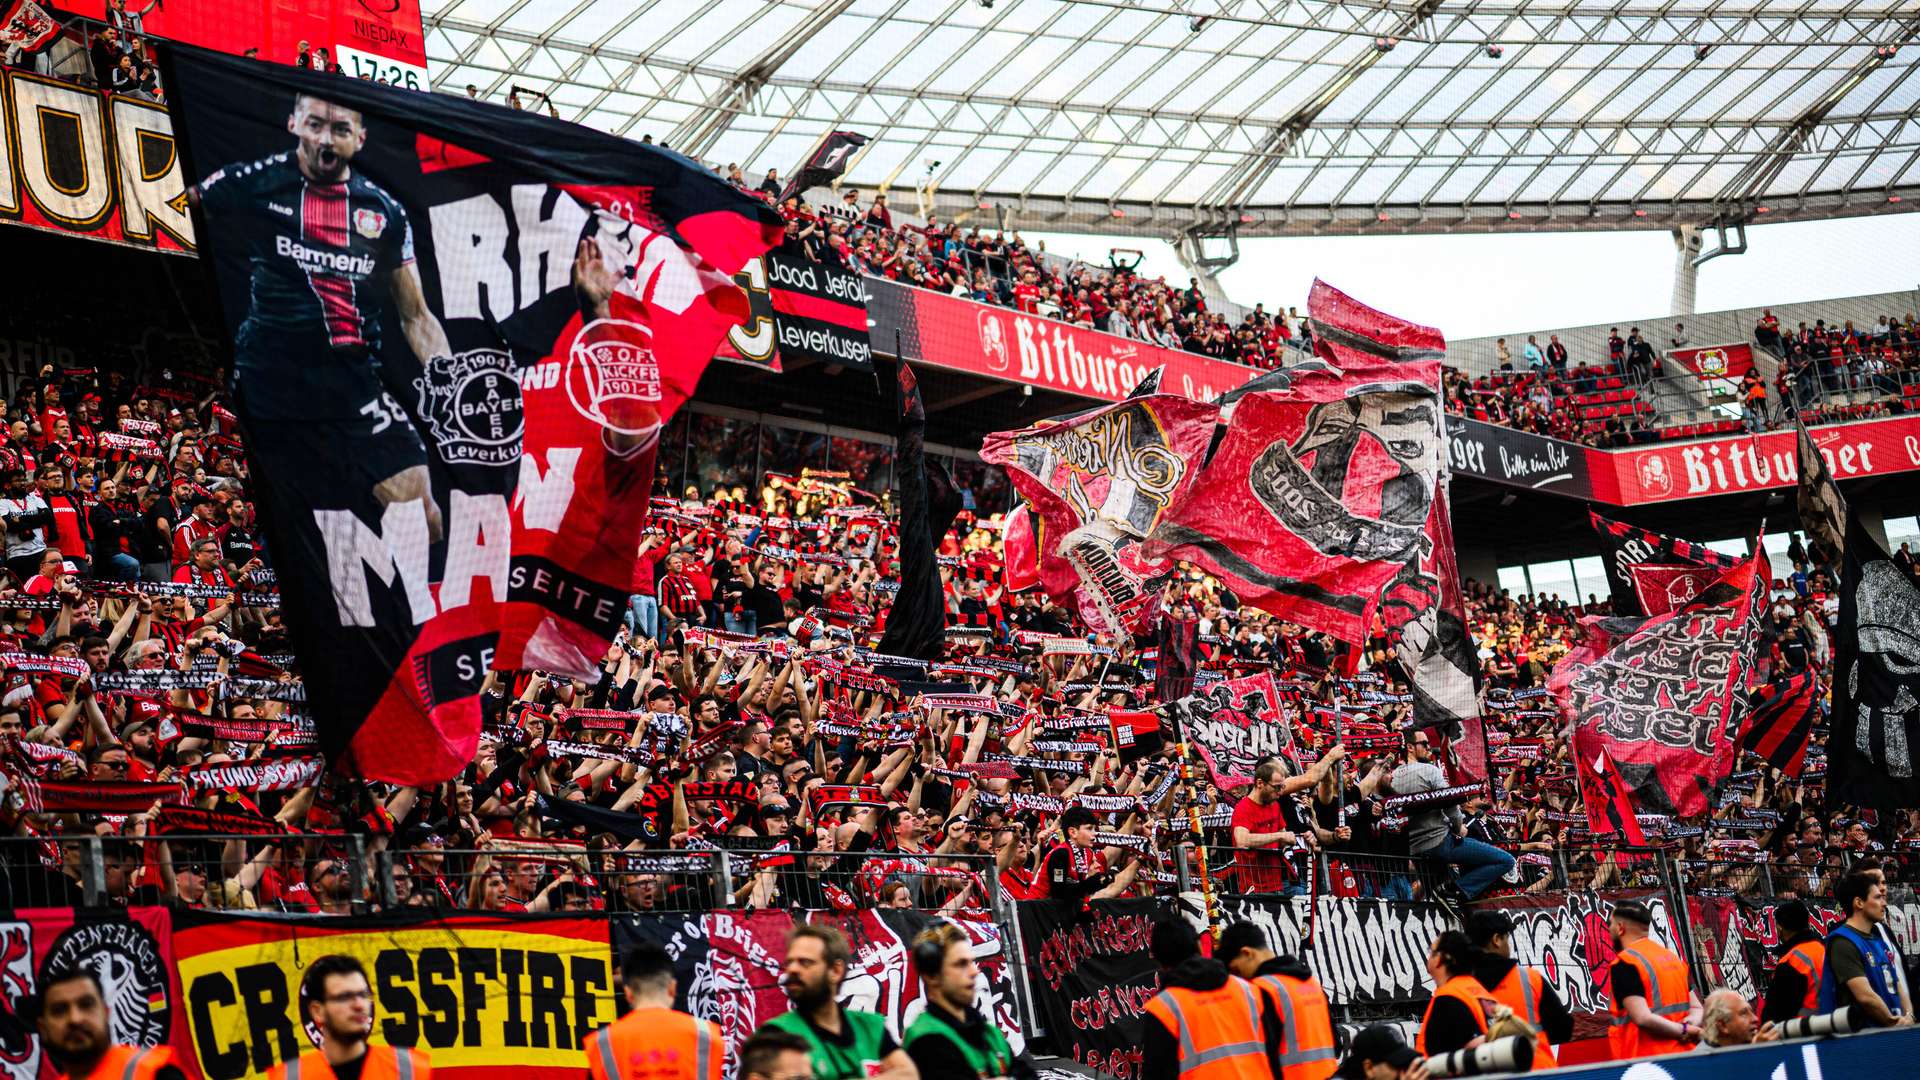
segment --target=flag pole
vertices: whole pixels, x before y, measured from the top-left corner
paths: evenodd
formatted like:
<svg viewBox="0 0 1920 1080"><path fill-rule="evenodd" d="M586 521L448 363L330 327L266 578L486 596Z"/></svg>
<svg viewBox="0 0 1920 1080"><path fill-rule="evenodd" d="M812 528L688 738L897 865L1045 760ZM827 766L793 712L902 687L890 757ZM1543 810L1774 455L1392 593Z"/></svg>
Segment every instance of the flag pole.
<svg viewBox="0 0 1920 1080"><path fill-rule="evenodd" d="M1208 932L1217 940L1220 929L1215 897L1207 860L1207 849L1192 778L1191 752L1185 708L1173 702L1175 716L1179 731L1179 775L1190 828L1196 839L1203 903Z"/></svg>

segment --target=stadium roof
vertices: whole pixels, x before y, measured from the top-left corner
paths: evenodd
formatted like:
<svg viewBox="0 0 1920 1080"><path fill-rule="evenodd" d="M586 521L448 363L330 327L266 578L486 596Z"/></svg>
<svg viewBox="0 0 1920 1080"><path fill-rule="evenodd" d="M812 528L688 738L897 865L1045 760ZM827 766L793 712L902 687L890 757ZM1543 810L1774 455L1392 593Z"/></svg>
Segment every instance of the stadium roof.
<svg viewBox="0 0 1920 1080"><path fill-rule="evenodd" d="M929 181L944 216L999 211L1026 229L1169 235L1194 227L1249 236L1338 232L1669 227L1679 222L1782 220L1915 209L1920 199L1920 42L1887 51L1920 35L1920 7L1911 0L1740 2L1458 0L424 0L435 87L457 92L471 82L496 99L514 85L549 94L561 116L625 135L650 134L704 160L788 172L825 132L840 127L872 136L847 177L862 188L888 187L904 209Z"/></svg>

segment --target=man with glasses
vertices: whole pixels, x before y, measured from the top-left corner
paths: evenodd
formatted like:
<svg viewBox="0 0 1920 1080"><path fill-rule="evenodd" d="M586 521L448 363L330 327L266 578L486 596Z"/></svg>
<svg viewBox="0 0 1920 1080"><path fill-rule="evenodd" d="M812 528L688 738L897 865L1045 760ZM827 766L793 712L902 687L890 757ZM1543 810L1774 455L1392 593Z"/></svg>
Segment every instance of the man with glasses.
<svg viewBox="0 0 1920 1080"><path fill-rule="evenodd" d="M649 942L631 948L622 959L621 976L629 1013L586 1038L581 1046L588 1060L589 1080L721 1080L725 1053L725 1040L717 1024L673 1009L677 984L671 959L660 946Z"/></svg>
<svg viewBox="0 0 1920 1080"><path fill-rule="evenodd" d="M1447 864L1459 870L1457 881L1443 883L1436 891L1456 903L1477 899L1516 864L1513 855L1465 836L1465 822L1458 804L1443 807L1413 810L1405 830L1412 858ZM1393 793L1403 795L1439 789L1448 786L1445 772L1436 763L1429 730L1420 728L1409 735L1409 760L1392 774L1391 786Z"/></svg>
<svg viewBox="0 0 1920 1080"><path fill-rule="evenodd" d="M358 959L334 953L317 958L307 970L302 981L301 998L309 1029L320 1034L320 1047L269 1069L269 1080L431 1080L431 1065L425 1052L391 1045L374 1045L369 1042L374 1020L373 994L364 968Z"/></svg>

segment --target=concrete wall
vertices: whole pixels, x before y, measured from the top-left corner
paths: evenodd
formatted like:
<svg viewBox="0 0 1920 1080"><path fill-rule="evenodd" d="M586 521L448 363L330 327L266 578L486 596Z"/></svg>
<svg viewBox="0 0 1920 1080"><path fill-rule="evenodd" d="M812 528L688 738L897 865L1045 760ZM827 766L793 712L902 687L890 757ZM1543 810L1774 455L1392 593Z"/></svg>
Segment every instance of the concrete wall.
<svg viewBox="0 0 1920 1080"><path fill-rule="evenodd" d="M1623 337L1636 325L1659 352L1667 350L1675 322L1683 322L1692 346L1750 342L1752 330L1764 310L1772 310L1786 329L1824 318L1830 325L1853 321L1856 327L1872 327L1880 316L1903 316L1920 309L1920 290L1788 304L1765 305L1683 316L1641 317L1579 327L1519 327L1502 335L1449 341L1447 362L1472 374L1484 374L1497 369L1495 342L1503 335L1518 367L1528 335L1535 335L1544 351L1552 334L1558 334L1570 352L1569 364L1606 362L1608 330L1617 325Z"/></svg>

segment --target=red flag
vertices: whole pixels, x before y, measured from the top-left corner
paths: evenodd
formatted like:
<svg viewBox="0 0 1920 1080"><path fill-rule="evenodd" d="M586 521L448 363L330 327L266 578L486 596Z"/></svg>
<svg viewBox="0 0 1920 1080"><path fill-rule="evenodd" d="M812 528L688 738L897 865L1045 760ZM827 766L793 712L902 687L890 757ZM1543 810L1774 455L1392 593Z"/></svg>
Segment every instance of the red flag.
<svg viewBox="0 0 1920 1080"><path fill-rule="evenodd" d="M1170 394L1135 398L1024 429L987 435L981 450L982 459L1000 465L1031 508L1042 585L1102 633L1142 630L1158 607L1157 569L1136 558L1136 549L1192 485L1217 421L1219 408Z"/></svg>
<svg viewBox="0 0 1920 1080"><path fill-rule="evenodd" d="M1647 619L1591 618L1582 621L1589 638L1555 666L1549 685L1574 727L1584 769L1592 764L1595 750L1604 750L1630 792L1636 809L1682 817L1706 813L1711 789L1730 772L1738 751L1732 735L1743 707L1752 635L1750 618L1756 575L1765 577L1765 553L1758 554L1725 573L1680 610Z"/></svg>
<svg viewBox="0 0 1920 1080"><path fill-rule="evenodd" d="M1421 558L1440 467L1438 373L1445 342L1439 332L1369 309L1320 282L1309 298L1318 354L1336 371L1308 375L1284 389L1251 393L1237 400L1226 436L1182 504L1170 511L1142 552L1152 558L1187 558L1226 582L1245 603L1352 642L1364 641L1385 586Z"/></svg>
<svg viewBox="0 0 1920 1080"><path fill-rule="evenodd" d="M1644 847L1646 841L1625 782L1607 754L1603 740L1591 735L1577 734L1575 739L1576 761L1582 799L1587 812L1590 829L1597 836L1620 833L1627 844Z"/></svg>
<svg viewBox="0 0 1920 1080"><path fill-rule="evenodd" d="M1683 606L1714 580L1722 572L1711 567L1689 564L1631 564L1627 568L1635 594L1644 613L1651 616L1663 615Z"/></svg>
<svg viewBox="0 0 1920 1080"><path fill-rule="evenodd" d="M1783 681L1766 684L1754 690L1750 696L1751 707L1742 736L1742 747L1766 758L1777 770L1797 778L1804 770L1806 753L1818 711L1818 685L1813 673L1809 670L1798 673Z"/></svg>

